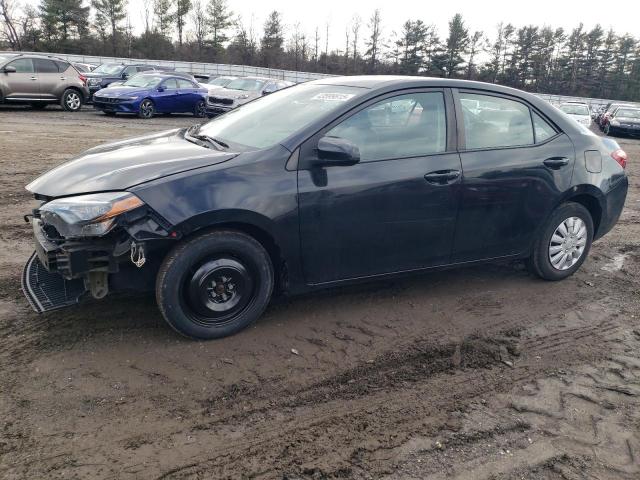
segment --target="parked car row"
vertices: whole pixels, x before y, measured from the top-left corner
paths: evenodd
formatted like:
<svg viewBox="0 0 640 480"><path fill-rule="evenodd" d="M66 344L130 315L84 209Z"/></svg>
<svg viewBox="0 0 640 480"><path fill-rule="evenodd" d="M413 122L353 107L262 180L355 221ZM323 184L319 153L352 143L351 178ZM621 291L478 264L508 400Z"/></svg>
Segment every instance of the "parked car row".
<svg viewBox="0 0 640 480"><path fill-rule="evenodd" d="M262 96L293 85L293 83L265 77L238 77L230 76L210 77L206 75L177 72L172 68L158 65L140 64L105 63L98 66L85 63L72 63L54 56L8 52L0 52L0 103L28 104L37 109L41 109L52 103L59 103L66 111L79 111L84 103L93 103L94 107L109 115L120 113L135 114L142 118L151 118L157 113L191 113L199 117L218 115Z"/></svg>
<svg viewBox="0 0 640 480"><path fill-rule="evenodd" d="M620 102L611 102L603 107L596 117L596 122L601 130L607 135L617 135L621 134L635 136L640 136L640 105L636 103Z"/></svg>

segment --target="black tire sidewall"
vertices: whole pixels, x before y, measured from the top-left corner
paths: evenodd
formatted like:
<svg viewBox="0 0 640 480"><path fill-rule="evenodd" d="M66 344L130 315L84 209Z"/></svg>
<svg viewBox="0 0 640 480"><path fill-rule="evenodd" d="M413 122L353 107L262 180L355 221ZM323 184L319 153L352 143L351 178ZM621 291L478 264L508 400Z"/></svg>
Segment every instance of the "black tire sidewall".
<svg viewBox="0 0 640 480"><path fill-rule="evenodd" d="M273 267L268 253L256 240L242 233L233 231L214 231L195 237L175 247L166 257L159 270L156 283L156 299L162 314L169 325L179 333L189 338L204 339L219 338L234 334L248 326L260 316L268 305L273 290L274 282ZM231 255L246 265L253 275L255 288L253 296L248 306L228 322L218 325L204 326L192 320L181 299L181 287L188 275L189 269L203 260L216 254Z"/></svg>
<svg viewBox="0 0 640 480"><path fill-rule="evenodd" d="M205 118L206 116L206 102L203 100L197 102L194 108L194 116L197 118ZM203 107L202 112L200 112L199 106L202 105Z"/></svg>
<svg viewBox="0 0 640 480"><path fill-rule="evenodd" d="M534 247L533 253L529 261L529 265L535 274L546 280L557 281L568 277L574 274L582 265L586 259L589 253L593 239L594 229L593 221L589 212L583 205L573 202L568 202L559 206L551 215L540 234L538 239ZM552 266L548 253L549 245L553 234L560 223L570 217L577 217L584 221L587 228L587 239L585 248L579 260L570 268L566 270L558 270Z"/></svg>

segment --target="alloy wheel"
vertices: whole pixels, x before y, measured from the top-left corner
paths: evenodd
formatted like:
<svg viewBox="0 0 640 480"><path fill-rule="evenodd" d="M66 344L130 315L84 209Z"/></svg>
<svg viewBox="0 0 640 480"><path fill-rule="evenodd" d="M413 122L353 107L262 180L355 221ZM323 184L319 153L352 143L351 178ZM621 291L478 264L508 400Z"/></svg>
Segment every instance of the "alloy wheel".
<svg viewBox="0 0 640 480"><path fill-rule="evenodd" d="M587 227L583 220L578 217L569 217L559 224L551 238L549 245L549 259L553 267L558 270L566 270L574 266L582 256L584 252L587 240Z"/></svg>
<svg viewBox="0 0 640 480"><path fill-rule="evenodd" d="M145 100L141 103L140 108L140 112L142 117L145 118L150 118L153 116L154 112L154 106L152 102L148 100Z"/></svg>
<svg viewBox="0 0 640 480"><path fill-rule="evenodd" d="M206 105L204 101L201 101L197 103L195 112L195 116L199 118L202 118L206 116Z"/></svg>
<svg viewBox="0 0 640 480"><path fill-rule="evenodd" d="M75 92L70 92L66 95L65 102L69 110L74 111L79 109L81 105L81 100L79 94Z"/></svg>

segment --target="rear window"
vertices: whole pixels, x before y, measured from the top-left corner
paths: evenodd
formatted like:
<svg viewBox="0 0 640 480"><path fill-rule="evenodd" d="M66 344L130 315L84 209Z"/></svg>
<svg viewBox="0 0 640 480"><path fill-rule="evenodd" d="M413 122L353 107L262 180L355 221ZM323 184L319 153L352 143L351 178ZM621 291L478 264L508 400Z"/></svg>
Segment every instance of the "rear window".
<svg viewBox="0 0 640 480"><path fill-rule="evenodd" d="M520 102L504 98L470 93L461 93L460 97L465 130L466 148L471 149L493 148L530 145L534 143L534 131L529 108ZM477 105L477 108L470 108L471 104Z"/></svg>
<svg viewBox="0 0 640 480"><path fill-rule="evenodd" d="M590 114L587 106L579 104L565 104L561 105L560 109L564 112L568 114L586 116Z"/></svg>
<svg viewBox="0 0 640 480"><path fill-rule="evenodd" d="M183 89L187 89L198 88L190 82L190 81L182 79L178 79L177 81L178 83L178 87Z"/></svg>
<svg viewBox="0 0 640 480"><path fill-rule="evenodd" d="M539 115L535 112L532 113L533 119L534 130L535 136L535 142L540 143L552 137L557 133L555 129Z"/></svg>
<svg viewBox="0 0 640 480"><path fill-rule="evenodd" d="M615 116L618 117L631 118L640 119L640 109L625 109L621 108L616 112Z"/></svg>

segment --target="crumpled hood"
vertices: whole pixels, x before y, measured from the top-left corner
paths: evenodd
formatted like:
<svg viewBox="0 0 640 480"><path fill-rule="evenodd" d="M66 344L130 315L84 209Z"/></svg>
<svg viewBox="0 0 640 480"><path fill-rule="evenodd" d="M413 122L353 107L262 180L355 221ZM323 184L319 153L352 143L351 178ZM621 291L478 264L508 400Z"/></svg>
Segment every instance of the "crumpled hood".
<svg viewBox="0 0 640 480"><path fill-rule="evenodd" d="M57 167L42 175L26 186L27 191L47 197L57 197L104 191L124 190L141 183L189 170L219 163L232 159L239 154L232 152L216 151L190 142L184 139L184 129L178 129L98 146L86 151L72 160Z"/></svg>

